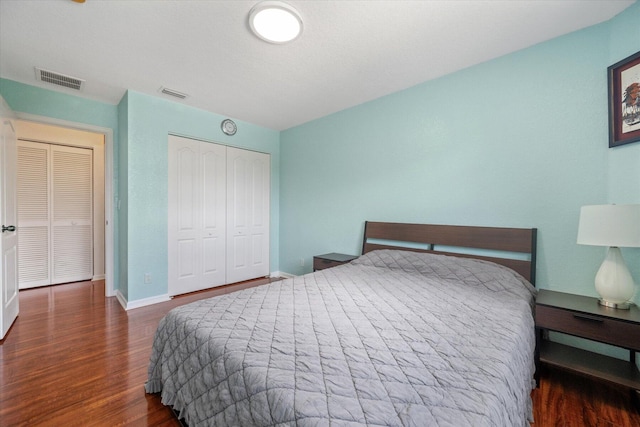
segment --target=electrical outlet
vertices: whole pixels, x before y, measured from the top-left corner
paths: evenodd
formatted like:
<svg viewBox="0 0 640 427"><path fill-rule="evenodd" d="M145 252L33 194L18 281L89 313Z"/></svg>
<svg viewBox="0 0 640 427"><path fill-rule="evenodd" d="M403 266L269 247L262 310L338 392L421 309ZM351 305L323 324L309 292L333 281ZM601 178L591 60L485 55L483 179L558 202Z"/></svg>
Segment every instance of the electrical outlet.
<svg viewBox="0 0 640 427"><path fill-rule="evenodd" d="M151 284L152 282L151 274L149 273L145 273L144 276L144 283L147 284Z"/></svg>
<svg viewBox="0 0 640 427"><path fill-rule="evenodd" d="M300 266L303 267L305 266L305 262L304 258L300 258Z"/></svg>

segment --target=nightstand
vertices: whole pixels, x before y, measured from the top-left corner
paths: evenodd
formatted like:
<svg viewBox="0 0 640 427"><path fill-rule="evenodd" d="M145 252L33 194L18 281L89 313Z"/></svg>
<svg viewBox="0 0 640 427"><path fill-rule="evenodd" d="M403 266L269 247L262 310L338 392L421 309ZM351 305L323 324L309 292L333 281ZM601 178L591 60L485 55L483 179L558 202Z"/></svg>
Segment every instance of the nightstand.
<svg viewBox="0 0 640 427"><path fill-rule="evenodd" d="M623 386L631 390L637 406L640 395L640 373L635 362L636 351L640 351L640 310L636 305L627 310L618 310L598 305L597 298L576 295L540 289L536 300L535 317L537 343L536 354L536 365L538 369L543 364L560 368ZM605 343L629 350L629 361L614 358L553 342L544 339L545 331L555 331L594 341Z"/></svg>
<svg viewBox="0 0 640 427"><path fill-rule="evenodd" d="M329 254L318 255L313 257L313 270L316 271L337 266L347 263L357 258L357 256L349 255L338 253L327 253Z"/></svg>

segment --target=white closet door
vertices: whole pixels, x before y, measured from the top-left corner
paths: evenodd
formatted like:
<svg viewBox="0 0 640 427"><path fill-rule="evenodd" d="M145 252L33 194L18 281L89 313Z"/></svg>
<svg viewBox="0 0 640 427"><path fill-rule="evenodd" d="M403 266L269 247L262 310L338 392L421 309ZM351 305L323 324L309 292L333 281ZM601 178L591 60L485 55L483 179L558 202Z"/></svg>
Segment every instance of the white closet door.
<svg viewBox="0 0 640 427"><path fill-rule="evenodd" d="M226 219L225 200L225 146L169 135L168 200L168 231L169 247L168 272L169 278L168 289L169 295L176 295L195 291L225 284L225 250L224 235Z"/></svg>
<svg viewBox="0 0 640 427"><path fill-rule="evenodd" d="M19 220L18 218L19 238L18 252L19 256L19 271L20 289L22 289L51 284L51 266L49 261L50 247L50 199L49 172L50 145L25 141L18 141L18 172L17 187Z"/></svg>
<svg viewBox="0 0 640 427"><path fill-rule="evenodd" d="M92 280L93 272L93 191L92 150L79 148L51 145L51 200L52 284L86 280Z"/></svg>
<svg viewBox="0 0 640 427"><path fill-rule="evenodd" d="M168 276L168 291L171 296L197 290L200 282L198 249L199 219L200 201L198 195L199 191L198 166L199 148L196 141L170 136L168 157L169 161L168 170L168 233L169 243Z"/></svg>
<svg viewBox="0 0 640 427"><path fill-rule="evenodd" d="M269 210L270 188L270 155L231 147L227 147L227 284L269 275Z"/></svg>
<svg viewBox="0 0 640 427"><path fill-rule="evenodd" d="M225 243L226 231L226 147L217 144L207 143L201 143L200 147L202 188L202 268L204 289L220 285L226 284L226 247Z"/></svg>

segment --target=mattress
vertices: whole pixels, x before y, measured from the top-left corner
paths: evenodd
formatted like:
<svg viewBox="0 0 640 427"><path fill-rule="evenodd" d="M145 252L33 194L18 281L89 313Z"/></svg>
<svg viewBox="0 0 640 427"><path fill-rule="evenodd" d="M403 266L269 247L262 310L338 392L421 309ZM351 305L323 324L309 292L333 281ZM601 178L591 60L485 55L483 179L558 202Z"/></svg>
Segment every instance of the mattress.
<svg viewBox="0 0 640 427"><path fill-rule="evenodd" d="M171 310L161 321L155 335L145 389L149 393L161 393L162 403L173 406L191 427L202 426L528 426L531 420L531 391L533 386L535 337L532 311L536 290L515 271L486 261L405 251L381 250L371 252L345 265L188 304Z"/></svg>

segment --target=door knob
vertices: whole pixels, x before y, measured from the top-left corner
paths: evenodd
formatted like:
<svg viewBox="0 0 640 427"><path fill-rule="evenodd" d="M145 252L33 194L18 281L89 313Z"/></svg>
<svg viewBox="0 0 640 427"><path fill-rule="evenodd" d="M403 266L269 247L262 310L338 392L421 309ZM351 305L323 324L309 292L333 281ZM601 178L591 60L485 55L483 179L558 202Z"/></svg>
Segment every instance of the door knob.
<svg viewBox="0 0 640 427"><path fill-rule="evenodd" d="M2 225L2 232L8 231L10 232L14 232L16 229L16 227L12 225L10 226L6 226Z"/></svg>

